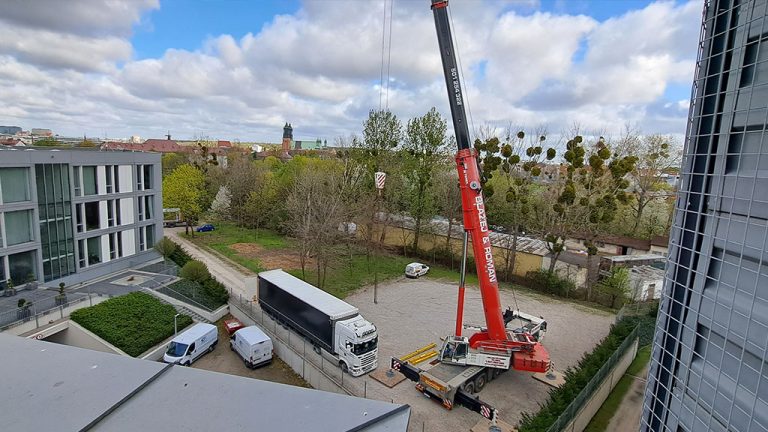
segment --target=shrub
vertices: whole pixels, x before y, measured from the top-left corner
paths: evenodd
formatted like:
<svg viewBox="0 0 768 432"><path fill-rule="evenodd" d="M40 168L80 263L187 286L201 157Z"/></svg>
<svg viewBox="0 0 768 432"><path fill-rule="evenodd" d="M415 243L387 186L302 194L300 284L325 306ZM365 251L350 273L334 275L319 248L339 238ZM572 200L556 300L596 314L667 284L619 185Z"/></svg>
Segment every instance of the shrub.
<svg viewBox="0 0 768 432"><path fill-rule="evenodd" d="M196 260L191 260L184 265L179 274L183 278L203 284L201 283L211 278L210 272L208 271L207 267L203 262Z"/></svg>
<svg viewBox="0 0 768 432"><path fill-rule="evenodd" d="M202 285L205 295L219 305L226 304L229 298L229 293L224 285L218 281L214 278L209 278L202 283Z"/></svg>
<svg viewBox="0 0 768 432"><path fill-rule="evenodd" d="M164 237L154 245L155 250L162 256L164 260L165 260L171 257L178 247L174 242L167 237Z"/></svg>
<svg viewBox="0 0 768 432"><path fill-rule="evenodd" d="M574 283L566 278L560 277L557 273L544 270L535 270L527 273L527 283L529 287L535 290L564 297L569 297L570 293L576 290L576 287Z"/></svg>
<svg viewBox="0 0 768 432"><path fill-rule="evenodd" d="M214 279L211 278L201 283L185 279L179 280L168 286L160 289L161 293L166 294L195 306L203 306L210 310L214 310L228 302L229 295L224 286Z"/></svg>
<svg viewBox="0 0 768 432"><path fill-rule="evenodd" d="M149 294L138 292L134 292L123 296L112 298L97 305L72 312L71 319L132 356L136 357L174 334L174 316L177 312L173 306L164 303ZM193 323L192 319L186 315L181 315L177 321L179 330Z"/></svg>
<svg viewBox="0 0 768 432"><path fill-rule="evenodd" d="M184 249L177 245L175 249L169 256L172 261L180 267L183 267L188 262L192 260L192 257L184 251Z"/></svg>

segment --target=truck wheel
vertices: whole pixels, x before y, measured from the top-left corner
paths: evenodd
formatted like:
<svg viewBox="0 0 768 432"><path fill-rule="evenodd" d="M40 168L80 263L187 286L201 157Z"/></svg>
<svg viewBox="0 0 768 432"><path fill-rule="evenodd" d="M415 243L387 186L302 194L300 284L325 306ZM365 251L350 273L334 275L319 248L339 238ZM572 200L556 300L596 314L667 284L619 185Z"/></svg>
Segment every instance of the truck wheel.
<svg viewBox="0 0 768 432"><path fill-rule="evenodd" d="M464 391L471 394L473 394L477 391L475 391L474 382L471 381L464 384Z"/></svg>
<svg viewBox="0 0 768 432"><path fill-rule="evenodd" d="M348 367L346 363L342 361L340 363L340 367L342 371L342 373L348 373Z"/></svg>
<svg viewBox="0 0 768 432"><path fill-rule="evenodd" d="M213 351L215 348L215 344L212 344L208 349L208 351L209 353Z"/></svg>
<svg viewBox="0 0 768 432"><path fill-rule="evenodd" d="M480 392L484 387L487 382L486 376L485 373L482 373L476 377L474 381L474 385L476 392Z"/></svg>

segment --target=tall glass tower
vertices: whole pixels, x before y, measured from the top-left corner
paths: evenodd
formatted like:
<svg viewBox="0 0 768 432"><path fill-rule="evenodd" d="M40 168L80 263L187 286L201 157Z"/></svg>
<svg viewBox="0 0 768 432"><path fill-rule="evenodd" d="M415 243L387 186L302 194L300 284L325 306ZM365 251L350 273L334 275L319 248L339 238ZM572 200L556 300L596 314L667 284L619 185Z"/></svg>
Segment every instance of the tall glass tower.
<svg viewBox="0 0 768 432"><path fill-rule="evenodd" d="M654 343L641 427L645 431L768 431L768 367L766 363L768 344L768 135L768 39L767 0L705 0L703 19L682 170L682 183L677 202L664 290Z"/></svg>

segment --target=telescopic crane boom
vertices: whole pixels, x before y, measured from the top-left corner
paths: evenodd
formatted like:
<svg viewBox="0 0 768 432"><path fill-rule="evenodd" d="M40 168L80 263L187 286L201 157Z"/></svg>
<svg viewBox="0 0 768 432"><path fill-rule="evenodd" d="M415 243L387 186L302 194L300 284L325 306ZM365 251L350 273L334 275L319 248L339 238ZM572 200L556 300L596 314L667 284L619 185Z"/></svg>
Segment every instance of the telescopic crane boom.
<svg viewBox="0 0 768 432"><path fill-rule="evenodd" d="M447 8L448 0L431 0L432 7L457 144L458 151L455 157L457 166L462 203L464 229L471 240L487 328L479 331L469 338L470 348L488 353L505 354L513 359L512 368L536 372L546 372L550 365L549 355L537 339L525 331L511 332L506 329L500 301L497 276L494 263L493 250L484 202L476 152L471 145L464 104L464 100L452 37ZM456 331L455 340L461 341L461 318L463 306L463 285L459 291Z"/></svg>

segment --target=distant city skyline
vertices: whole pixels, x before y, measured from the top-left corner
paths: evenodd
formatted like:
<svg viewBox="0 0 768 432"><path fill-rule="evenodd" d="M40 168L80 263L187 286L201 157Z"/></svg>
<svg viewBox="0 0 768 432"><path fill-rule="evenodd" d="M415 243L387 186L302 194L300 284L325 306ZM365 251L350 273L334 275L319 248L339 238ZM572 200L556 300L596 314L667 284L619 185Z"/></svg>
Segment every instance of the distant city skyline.
<svg viewBox="0 0 768 432"><path fill-rule="evenodd" d="M0 124L25 128L48 128L63 136L163 138L169 130L175 139L190 139L202 135L224 140L279 143L285 121L296 126L296 139L326 139L330 145L338 137L360 132L369 110L387 106L404 122L435 107L447 118L449 114L429 1L320 1L200 2L137 0L102 3L73 0L64 9L51 0L30 2L11 0L0 3L0 90L4 106ZM584 130L617 136L627 123L645 132L684 135L702 6L700 1L500 1L451 1L451 8L473 124L535 128L545 125L551 135L579 126ZM389 94L381 89L382 57L389 58ZM383 17L392 14L391 38Z"/></svg>

